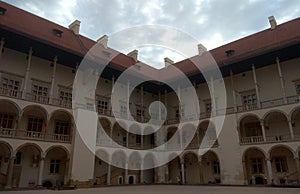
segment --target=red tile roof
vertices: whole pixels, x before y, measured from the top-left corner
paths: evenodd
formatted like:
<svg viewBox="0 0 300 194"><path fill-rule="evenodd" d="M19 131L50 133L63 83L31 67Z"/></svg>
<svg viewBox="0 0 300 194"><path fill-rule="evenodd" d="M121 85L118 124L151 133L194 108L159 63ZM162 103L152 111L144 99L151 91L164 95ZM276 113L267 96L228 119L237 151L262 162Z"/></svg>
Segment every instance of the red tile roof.
<svg viewBox="0 0 300 194"><path fill-rule="evenodd" d="M20 34L24 36L44 43L83 57L86 53L96 42L86 37L79 35L75 35L73 31L57 24L35 15L3 2L0 2L0 6L7 10L4 16L1 17L0 22L0 27ZM214 49L210 51L216 62L220 65L224 63L241 60L255 55L261 53L269 51L273 49L300 43L300 18L299 18L277 26L275 30L268 29L254 34L230 43ZM114 68L124 70L135 64L135 60L121 53L117 57L112 60ZM189 59L173 64L187 74L193 73L196 69ZM62 37L60 38L54 35L53 29L57 29L63 32ZM142 66L149 71L155 71L154 68L142 63ZM226 55L226 50L234 50L233 56L228 57ZM168 71L168 68L160 70L161 73ZM115 52L112 48L108 48L108 51ZM195 56L194 59L198 57L200 56Z"/></svg>

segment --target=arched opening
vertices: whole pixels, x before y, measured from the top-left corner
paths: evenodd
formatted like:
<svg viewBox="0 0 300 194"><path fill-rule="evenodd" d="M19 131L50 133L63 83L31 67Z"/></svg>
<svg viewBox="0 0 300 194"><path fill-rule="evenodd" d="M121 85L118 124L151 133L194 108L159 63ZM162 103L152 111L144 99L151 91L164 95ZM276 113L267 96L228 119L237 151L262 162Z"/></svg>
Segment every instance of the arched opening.
<svg viewBox="0 0 300 194"><path fill-rule="evenodd" d="M270 158L272 166L273 177L275 184L289 184L293 182L297 182L297 176L294 176L297 174L297 170L295 164L294 156L292 152L288 147L282 146L276 146L270 150Z"/></svg>
<svg viewBox="0 0 300 194"><path fill-rule="evenodd" d="M141 127L135 124L131 125L133 126L130 126L129 130L128 139L129 137L128 142L129 147L135 149L139 149L141 148L143 143L142 138L143 136L139 134L142 134L142 130Z"/></svg>
<svg viewBox="0 0 300 194"><path fill-rule="evenodd" d="M262 129L259 118L257 116L253 115L248 115L241 119L241 120L239 124L240 130L240 142L243 144L249 144L253 143L262 142L264 141L263 136Z"/></svg>
<svg viewBox="0 0 300 194"><path fill-rule="evenodd" d="M69 156L68 152L64 149L56 146L49 149L46 154L45 159L44 169L42 179L43 185L46 186L47 182L51 182L53 186L61 186L65 184L67 184L68 180L68 176L67 178L69 167Z"/></svg>
<svg viewBox="0 0 300 194"><path fill-rule="evenodd" d="M168 163L168 169L169 181L167 182L172 183L178 184L182 179L180 159L178 155L177 157L176 157Z"/></svg>
<svg viewBox="0 0 300 194"><path fill-rule="evenodd" d="M0 136L7 137L15 135L15 130L17 129L19 110L14 103L11 102L6 100L0 100L0 108L1 106L0 115Z"/></svg>
<svg viewBox="0 0 300 194"><path fill-rule="evenodd" d="M291 135L289 129L288 121L286 115L281 112L271 112L265 117L264 122L266 134L266 140L269 142L275 142L289 140L291 139Z"/></svg>
<svg viewBox="0 0 300 194"><path fill-rule="evenodd" d="M113 141L119 144L119 145L126 146L127 146L127 140L128 142L127 137L128 139L127 135L127 131L118 123L115 123L113 127L113 131L112 136Z"/></svg>
<svg viewBox="0 0 300 194"><path fill-rule="evenodd" d="M111 123L107 118L103 118L103 117L99 119L99 120L101 127L98 128L97 135L97 145L101 145L105 146L110 145L110 144L112 140L112 134Z"/></svg>
<svg viewBox="0 0 300 194"><path fill-rule="evenodd" d="M20 147L17 150L16 158L14 162L13 175L13 187L33 187L37 185L39 169L39 164L41 157L41 151L40 147L34 144L25 144Z"/></svg>
<svg viewBox="0 0 300 194"><path fill-rule="evenodd" d="M198 127L199 140L200 144L200 148L207 148L214 147L218 146L217 135L216 136L216 131L215 127L213 123L209 121L204 121L200 123Z"/></svg>
<svg viewBox="0 0 300 194"><path fill-rule="evenodd" d="M216 184L221 183L221 175L220 162L218 157L214 152L210 151L206 152L201 158L201 168L203 180L203 183L208 184Z"/></svg>
<svg viewBox="0 0 300 194"><path fill-rule="evenodd" d="M141 183L148 184L154 183L155 181L155 167L154 169L155 163L155 156L151 154L148 154L144 157L143 166L145 169L144 171L143 169L143 179L141 179Z"/></svg>
<svg viewBox="0 0 300 194"><path fill-rule="evenodd" d="M39 106L31 105L33 106L27 106L23 111L23 113L21 119L21 125L18 127L25 130L18 130L18 135L20 135L23 137L31 138L36 139L44 139L45 134L47 127L46 125L47 121L47 114L46 110Z"/></svg>
<svg viewBox="0 0 300 194"><path fill-rule="evenodd" d="M71 140L71 138L73 126L72 118L70 114L62 110L58 110L53 113L50 119L49 125L48 126L51 131L49 131L49 133L47 135L50 140L66 142L70 142Z"/></svg>
<svg viewBox="0 0 300 194"><path fill-rule="evenodd" d="M106 185L112 181L107 179L110 178L107 173L111 173L111 168L110 164L106 163L109 161L109 155L106 151L102 150L98 150L97 149L95 158L94 175L94 183L97 185Z"/></svg>
<svg viewBox="0 0 300 194"><path fill-rule="evenodd" d="M128 165L128 183L130 184L134 184L140 181L137 181L143 179L143 174L141 173L142 171L141 167L142 163L142 159L138 152L134 152L129 156ZM132 180L130 178L131 176ZM132 183L129 182L132 181Z"/></svg>
<svg viewBox="0 0 300 194"><path fill-rule="evenodd" d="M120 184L120 180L122 180L122 184L123 184L127 177L125 177L125 171L127 159L125 153L122 151L118 151L114 153L113 153L112 157L112 161L114 166L112 166L111 171L111 182L113 185L117 185Z"/></svg>
<svg viewBox="0 0 300 194"><path fill-rule="evenodd" d="M245 165L244 168L247 171L243 174L245 174L248 184L257 185L262 184L266 184L267 182L267 170L265 154L260 150L256 148L249 148L244 152L243 159L243 165Z"/></svg>
<svg viewBox="0 0 300 194"><path fill-rule="evenodd" d="M300 139L300 108L297 109L292 113L291 120L294 133L295 140L296 139Z"/></svg>
<svg viewBox="0 0 300 194"><path fill-rule="evenodd" d="M177 127L169 127L167 130L167 148L170 150L179 150L181 147L180 132L179 132Z"/></svg>
<svg viewBox="0 0 300 194"><path fill-rule="evenodd" d="M200 182L200 177L199 164L197 155L193 153L188 153L184 155L184 159L185 173L185 178L186 184L199 184Z"/></svg>
<svg viewBox="0 0 300 194"><path fill-rule="evenodd" d="M11 156L12 153L10 152L12 151L10 145L6 144L8 143L0 142L0 188L2 188L6 185L7 181L7 177L8 173L9 164Z"/></svg>
<svg viewBox="0 0 300 194"><path fill-rule="evenodd" d="M186 149L197 149L199 148L199 144L197 136L198 134L196 129L194 125L190 124L187 124L183 126L181 130L182 130L182 141L183 147L186 147Z"/></svg>
<svg viewBox="0 0 300 194"><path fill-rule="evenodd" d="M148 126L148 128L147 126L144 130L145 133L143 134L147 134L149 135L145 135L141 138L143 138L143 149L147 149L154 148L155 146L155 135L154 130L153 128Z"/></svg>

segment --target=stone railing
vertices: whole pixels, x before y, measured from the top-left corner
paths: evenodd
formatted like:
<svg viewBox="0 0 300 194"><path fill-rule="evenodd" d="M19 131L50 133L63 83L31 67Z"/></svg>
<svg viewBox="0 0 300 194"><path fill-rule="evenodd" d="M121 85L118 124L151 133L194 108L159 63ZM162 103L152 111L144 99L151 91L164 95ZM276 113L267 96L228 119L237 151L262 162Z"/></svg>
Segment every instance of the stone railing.
<svg viewBox="0 0 300 194"><path fill-rule="evenodd" d="M56 134L41 132L32 131L20 130L10 129L4 128L0 128L0 137L6 137L20 139L26 139L44 141L57 142L70 143L71 141L71 136L69 135L60 134Z"/></svg>

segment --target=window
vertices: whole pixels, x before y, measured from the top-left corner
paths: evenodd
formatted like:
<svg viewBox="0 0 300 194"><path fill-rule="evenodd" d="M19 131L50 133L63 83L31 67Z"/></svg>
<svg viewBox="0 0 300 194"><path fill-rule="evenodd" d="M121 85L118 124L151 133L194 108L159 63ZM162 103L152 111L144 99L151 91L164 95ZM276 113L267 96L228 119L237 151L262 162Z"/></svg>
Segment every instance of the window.
<svg viewBox="0 0 300 194"><path fill-rule="evenodd" d="M182 107L177 107L177 109L175 111L175 115L176 119L179 119L180 117L184 117L184 108Z"/></svg>
<svg viewBox="0 0 300 194"><path fill-rule="evenodd" d="M100 113L104 111L104 110L108 110L108 102L103 100L98 100L97 102L97 106L98 110Z"/></svg>
<svg viewBox="0 0 300 194"><path fill-rule="evenodd" d="M120 109L121 114L126 114L127 112L127 106L123 105L122 106L121 104Z"/></svg>
<svg viewBox="0 0 300 194"><path fill-rule="evenodd" d="M207 100L206 102L205 100L205 109L206 113L211 113L212 109L212 105L211 100Z"/></svg>
<svg viewBox="0 0 300 194"><path fill-rule="evenodd" d="M252 91L248 91L244 92L241 94L243 105L253 105L257 103L257 99L255 90L250 90Z"/></svg>
<svg viewBox="0 0 300 194"><path fill-rule="evenodd" d="M41 132L43 127L43 120L42 118L34 117L29 117L28 120L27 131Z"/></svg>
<svg viewBox="0 0 300 194"><path fill-rule="evenodd" d="M60 160L59 160L54 159L50 161L50 173L53 174L58 174L60 170Z"/></svg>
<svg viewBox="0 0 300 194"><path fill-rule="evenodd" d="M136 135L136 144L141 144L141 140L142 136L140 135Z"/></svg>
<svg viewBox="0 0 300 194"><path fill-rule="evenodd" d="M263 173L263 167L262 158L253 158L252 160L251 158L252 169L252 173L255 174Z"/></svg>
<svg viewBox="0 0 300 194"><path fill-rule="evenodd" d="M14 164L19 165L21 164L21 157L22 153L21 152L17 152L16 157L14 161Z"/></svg>
<svg viewBox="0 0 300 194"><path fill-rule="evenodd" d="M37 85L33 85L32 88L32 93L39 96L43 96L47 97L48 95L48 88L46 87L41 86Z"/></svg>
<svg viewBox="0 0 300 194"><path fill-rule="evenodd" d="M220 166L219 161L213 161L213 166L214 174L220 174Z"/></svg>
<svg viewBox="0 0 300 194"><path fill-rule="evenodd" d="M55 134L59 134L68 135L70 130L70 123L65 121L56 121L55 124Z"/></svg>
<svg viewBox="0 0 300 194"><path fill-rule="evenodd" d="M13 127L14 116L12 115L0 113L0 127L5 128L12 129Z"/></svg>
<svg viewBox="0 0 300 194"><path fill-rule="evenodd" d="M288 171L287 166L287 164L286 157L277 157L273 160L275 160L276 171L280 173L285 172L287 172Z"/></svg>
<svg viewBox="0 0 300 194"><path fill-rule="evenodd" d="M71 89L67 88L60 88L59 95L59 99L64 102L71 102L72 100L72 93Z"/></svg>
<svg viewBox="0 0 300 194"><path fill-rule="evenodd" d="M300 94L300 81L296 82L296 91L299 96Z"/></svg>
<svg viewBox="0 0 300 194"><path fill-rule="evenodd" d="M140 118L145 116L145 111L140 109L139 107L137 110L136 108L137 117Z"/></svg>
<svg viewBox="0 0 300 194"><path fill-rule="evenodd" d="M13 97L17 97L18 93L18 92L20 89L21 85L20 81L17 80L13 78L9 78L3 77L1 80L2 88L6 91L8 95Z"/></svg>
<svg viewBox="0 0 300 194"><path fill-rule="evenodd" d="M1 170L2 160L2 156L0 156L0 168Z"/></svg>
<svg viewBox="0 0 300 194"><path fill-rule="evenodd" d="M155 144L155 138L154 134L151 134L150 137L150 144L153 145Z"/></svg>

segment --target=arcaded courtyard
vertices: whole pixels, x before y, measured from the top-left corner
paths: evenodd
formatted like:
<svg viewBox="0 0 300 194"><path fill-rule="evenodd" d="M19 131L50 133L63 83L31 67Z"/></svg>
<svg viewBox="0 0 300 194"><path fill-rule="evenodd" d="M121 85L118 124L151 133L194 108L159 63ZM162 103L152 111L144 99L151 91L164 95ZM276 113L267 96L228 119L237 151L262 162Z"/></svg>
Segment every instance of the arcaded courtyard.
<svg viewBox="0 0 300 194"><path fill-rule="evenodd" d="M246 187L224 186L190 186L168 185L152 185L150 186L127 186L107 187L86 189L68 190L61 191L47 190L41 190L3 191L0 193L6 194L4 193L11 194L41 194L39 193L46 194L54 194L58 193L65 194L118 194L178 194L231 194L233 193L236 194L240 193L247 194L281 194L300 194L300 188L284 188L262 187Z"/></svg>

